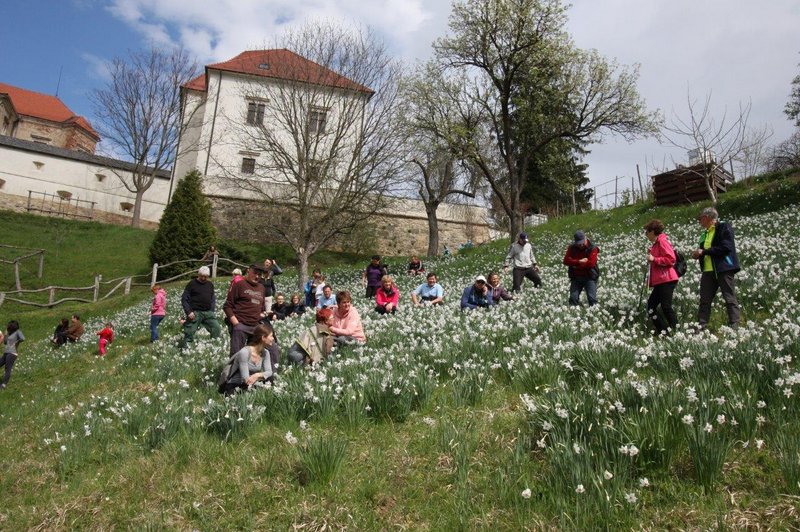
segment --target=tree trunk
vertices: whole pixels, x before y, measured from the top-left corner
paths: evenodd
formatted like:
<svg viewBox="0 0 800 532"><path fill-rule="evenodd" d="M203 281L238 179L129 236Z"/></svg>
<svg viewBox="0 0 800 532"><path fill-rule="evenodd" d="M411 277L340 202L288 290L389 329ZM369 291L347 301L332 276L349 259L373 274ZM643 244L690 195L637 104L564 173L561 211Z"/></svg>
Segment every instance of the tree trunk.
<svg viewBox="0 0 800 532"><path fill-rule="evenodd" d="M298 289L302 290L305 284L308 279L308 267L310 254L306 250L301 248L301 250L297 252L297 257L299 262L298 277Z"/></svg>
<svg viewBox="0 0 800 532"><path fill-rule="evenodd" d="M716 207L717 201L717 197L715 183L714 184L715 169L712 168L711 173L707 172L705 176L705 182L709 197L712 203L712 206Z"/></svg>
<svg viewBox="0 0 800 532"><path fill-rule="evenodd" d="M135 198L132 220L131 221L131 226L136 228L140 227L141 211L143 196L145 190L137 190Z"/></svg>
<svg viewBox="0 0 800 532"><path fill-rule="evenodd" d="M425 203L428 223L428 234L429 232L427 255L430 257L438 256L439 242L438 220L437 215L438 203Z"/></svg>

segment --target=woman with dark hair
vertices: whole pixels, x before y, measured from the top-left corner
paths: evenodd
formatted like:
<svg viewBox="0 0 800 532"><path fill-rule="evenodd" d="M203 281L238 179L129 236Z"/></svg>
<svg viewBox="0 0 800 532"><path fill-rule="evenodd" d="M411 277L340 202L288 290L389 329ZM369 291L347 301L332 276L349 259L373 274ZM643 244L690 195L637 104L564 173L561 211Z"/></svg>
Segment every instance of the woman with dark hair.
<svg viewBox="0 0 800 532"><path fill-rule="evenodd" d="M294 293L291 297L290 303L287 307L287 317L293 317L302 315L306 309L302 302L298 293Z"/></svg>
<svg viewBox="0 0 800 532"><path fill-rule="evenodd" d="M18 355L17 350L19 344L25 340L25 336L20 329L18 321L12 320L7 325L7 333L4 337L0 331L0 339L4 344L4 353L0 361L0 367L5 367L4 377L0 385L0 389L4 389L7 385L10 379L13 367Z"/></svg>
<svg viewBox="0 0 800 532"><path fill-rule="evenodd" d="M69 327L69 318L62 318L56 328L51 339L51 343L58 345L61 338L66 338L66 334Z"/></svg>
<svg viewBox="0 0 800 532"><path fill-rule="evenodd" d="M652 320L657 334L665 334L670 330L674 330L677 324L677 317L672 305L673 294L678 281L678 275L674 268L676 260L675 252L664 231L665 227L659 219L653 219L644 226L646 236L652 244L646 258L649 265L649 286L653 288L647 302L648 317ZM658 307L660 307L666 321L659 314Z"/></svg>
<svg viewBox="0 0 800 532"><path fill-rule="evenodd" d="M232 394L238 389L247 389L258 381L266 381L272 379L274 372L269 351L274 341L273 330L270 325L261 323L255 327L248 343L240 350L232 356L229 365L224 366L223 371L229 371L221 388L221 392L227 396Z"/></svg>

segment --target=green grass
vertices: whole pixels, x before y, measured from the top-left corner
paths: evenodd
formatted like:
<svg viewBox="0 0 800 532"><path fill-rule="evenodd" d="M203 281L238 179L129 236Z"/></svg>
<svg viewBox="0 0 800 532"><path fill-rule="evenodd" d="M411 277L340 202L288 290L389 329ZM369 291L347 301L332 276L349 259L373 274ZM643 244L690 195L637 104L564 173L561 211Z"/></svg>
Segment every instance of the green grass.
<svg viewBox="0 0 800 532"><path fill-rule="evenodd" d="M621 310L608 305L598 314L564 311L563 297L550 288L562 273L558 253L579 227L610 241L613 235L637 229L651 217L662 217L670 225L693 220L699 206L659 209L644 205L556 220L528 232L549 251L540 255L548 286L507 308L512 315L408 312L383 320L370 316L370 352L345 351L338 356L351 364L326 364L316 379L294 372L280 378L287 386L281 394L258 391L227 405L204 383L220 366L226 343L204 342L184 354L171 347L179 332L176 308L180 287L169 287L168 317L160 329L165 342L151 347L146 340L146 290L98 304L29 311L2 305L0 322L19 315L28 336L9 388L0 393L0 444L5 451L0 478L0 529L321 529L383 530L393 528L433 530L612 529L798 528L796 485L799 444L795 428L798 406L771 384L783 374L771 354L799 355L790 319L774 321L774 332L731 346L680 340L652 343L635 323L619 324ZM80 284L102 263L106 277L147 271L146 250L152 232L72 222L59 230L41 218L0 213L0 228L20 245L48 248L47 276ZM764 451L736 444L712 479L697 476L695 455L714 443L689 449L683 427L670 416L647 418L644 411L683 403L685 382L695 382L701 397L727 396L726 410L737 393L746 404L737 410L737 439L765 438ZM521 403L519 392L568 407L573 416L549 438L577 438L596 452L635 440L641 452L636 461L596 464L585 453L575 457L556 455L557 448L538 449L539 428ZM119 336L106 360L97 360L92 341L55 351L43 343L58 317L77 309L91 320L116 314ZM785 175L735 187L719 206L725 218L753 214L774 203L780 207L797 182ZM500 262L508 242L497 242L465 252L452 261L432 264L446 280L463 280ZM645 399L610 377L607 389L596 383L596 374L623 376L629 369L650 377L682 375ZM748 400L769 396L765 413L788 408L781 419L769 416L765 427L750 428ZM618 400L637 413L604 434L601 425L617 418L598 414L608 400ZM785 311L796 317L795 305L776 306L771 298L745 314L759 325ZM342 267L326 266L338 284L353 286L362 257L350 264L340 256ZM575 496L572 475L601 476L608 469L614 476L599 487L585 481L586 497ZM653 487L639 490L635 507L618 500L644 474ZM763 361L768 378L758 379L747 371L752 360ZM783 301L798 301L796 278L780 292ZM684 321L697 305L692 301L678 301ZM680 373L679 358L694 355L695 366ZM280 337L286 348L296 328L287 324ZM511 360L531 361L528 371L502 364ZM755 249L739 251L751 270ZM443 346L434 354L426 342L438 336ZM35 246L24 240L24 232L38 233ZM640 368L634 363L645 353L651 366ZM400 279L404 300L413 280ZM395 369L391 382L383 378L388 363ZM744 292L759 280L744 278L741 287ZM599 349L579 343L601 338ZM285 437L290 430L300 443L294 447ZM223 430L205 424L219 416ZM598 327L617 330L617 337L602 334ZM261 253L264 248L242 245L246 252ZM613 499L595 496L602 487ZM662 445L676 445L666 457ZM556 421L543 410L540 419Z"/></svg>

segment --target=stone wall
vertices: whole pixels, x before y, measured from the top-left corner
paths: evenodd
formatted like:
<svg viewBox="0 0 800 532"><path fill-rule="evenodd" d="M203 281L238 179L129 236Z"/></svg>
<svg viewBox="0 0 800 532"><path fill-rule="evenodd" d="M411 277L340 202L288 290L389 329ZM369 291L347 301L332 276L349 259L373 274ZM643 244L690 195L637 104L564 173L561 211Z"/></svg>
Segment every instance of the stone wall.
<svg viewBox="0 0 800 532"><path fill-rule="evenodd" d="M399 214L395 212L379 213L350 235L339 238L328 247L330 249L368 254L375 253L386 255L426 255L428 243L428 229L426 216L409 210L410 214ZM267 220L272 216L286 216L280 211L257 202L229 197L209 195L209 199L212 203L212 220L221 237L272 243L279 242L278 237L269 228ZM446 245L453 251L468 240L478 244L489 240L489 228L485 221L476 219L482 209L471 208L472 221L468 213L461 222L446 218L439 220L439 234L440 248Z"/></svg>

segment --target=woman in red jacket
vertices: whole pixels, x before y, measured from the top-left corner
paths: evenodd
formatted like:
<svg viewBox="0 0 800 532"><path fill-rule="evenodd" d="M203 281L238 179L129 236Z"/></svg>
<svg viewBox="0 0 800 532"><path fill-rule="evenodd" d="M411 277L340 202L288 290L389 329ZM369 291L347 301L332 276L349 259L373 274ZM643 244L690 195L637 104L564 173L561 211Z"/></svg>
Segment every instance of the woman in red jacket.
<svg viewBox="0 0 800 532"><path fill-rule="evenodd" d="M674 330L677 324L677 318L672 305L673 294L678 281L678 275L674 268L676 257L673 247L664 232L665 226L659 219L653 219L644 226L646 235L652 245L647 255L647 260L649 264L649 285L652 289L647 304L648 315L653 322L657 334L668 333L668 328ZM662 318L658 311L659 305L666 321Z"/></svg>
<svg viewBox="0 0 800 532"><path fill-rule="evenodd" d="M399 291L394 282L392 277L388 275L384 275L381 280L381 288L378 289L376 293L376 305L375 310L381 314L392 314L396 312L399 301Z"/></svg>

